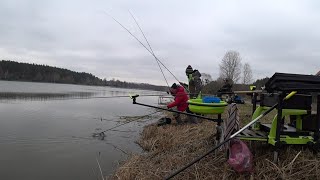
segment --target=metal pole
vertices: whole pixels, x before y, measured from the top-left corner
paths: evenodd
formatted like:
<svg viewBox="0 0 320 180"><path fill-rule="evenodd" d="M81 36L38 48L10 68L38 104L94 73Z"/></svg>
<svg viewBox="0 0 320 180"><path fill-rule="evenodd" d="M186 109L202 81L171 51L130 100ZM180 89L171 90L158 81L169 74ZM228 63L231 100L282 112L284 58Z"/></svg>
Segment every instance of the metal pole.
<svg viewBox="0 0 320 180"><path fill-rule="evenodd" d="M317 93L316 98L317 114L316 116L317 126L315 133L315 141L318 143L320 136L320 94Z"/></svg>
<svg viewBox="0 0 320 180"><path fill-rule="evenodd" d="M253 93L253 95L252 99L253 97L252 102L253 106L252 111L252 116L254 112L255 112L257 103L257 96L258 94L257 93Z"/></svg>

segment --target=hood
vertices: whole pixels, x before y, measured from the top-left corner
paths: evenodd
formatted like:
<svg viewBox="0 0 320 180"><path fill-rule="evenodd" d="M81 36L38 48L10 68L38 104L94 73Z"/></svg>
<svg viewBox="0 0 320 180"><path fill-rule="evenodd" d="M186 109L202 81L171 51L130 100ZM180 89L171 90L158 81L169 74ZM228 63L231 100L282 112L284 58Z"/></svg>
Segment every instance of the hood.
<svg viewBox="0 0 320 180"><path fill-rule="evenodd" d="M180 85L177 89L177 93L180 92L184 92L186 90L181 86Z"/></svg>
<svg viewBox="0 0 320 180"><path fill-rule="evenodd" d="M201 77L201 73L197 70L194 70L193 75L195 77Z"/></svg>

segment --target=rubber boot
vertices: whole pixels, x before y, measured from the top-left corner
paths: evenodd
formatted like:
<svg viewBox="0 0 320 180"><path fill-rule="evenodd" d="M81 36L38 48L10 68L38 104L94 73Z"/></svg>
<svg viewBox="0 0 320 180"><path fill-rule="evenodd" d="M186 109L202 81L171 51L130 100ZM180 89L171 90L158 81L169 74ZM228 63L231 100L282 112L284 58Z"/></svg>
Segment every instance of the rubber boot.
<svg viewBox="0 0 320 180"><path fill-rule="evenodd" d="M177 123L178 124L182 124L181 116L179 116L175 118Z"/></svg>
<svg viewBox="0 0 320 180"><path fill-rule="evenodd" d="M190 116L189 118L189 122L193 124L197 124L197 117Z"/></svg>

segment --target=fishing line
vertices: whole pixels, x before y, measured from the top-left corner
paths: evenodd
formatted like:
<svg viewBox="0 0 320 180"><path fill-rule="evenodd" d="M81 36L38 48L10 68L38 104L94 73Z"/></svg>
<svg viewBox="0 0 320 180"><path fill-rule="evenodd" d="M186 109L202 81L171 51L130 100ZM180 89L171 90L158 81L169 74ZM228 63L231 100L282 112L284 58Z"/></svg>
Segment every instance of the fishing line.
<svg viewBox="0 0 320 180"><path fill-rule="evenodd" d="M135 132L137 131L130 130L124 131L126 130L109 130L111 131L118 132L131 133Z"/></svg>
<svg viewBox="0 0 320 180"><path fill-rule="evenodd" d="M112 146L117 150L118 150L127 155L129 155L129 153L128 153L122 149L112 143L110 143L106 142L107 145L111 145Z"/></svg>
<svg viewBox="0 0 320 180"><path fill-rule="evenodd" d="M55 100L82 100L87 99L85 100L92 99L103 99L120 98L127 98L131 96L127 95L123 95L121 96L105 96L87 97L74 97L56 98L48 98L46 99ZM172 96L167 95L169 94L149 94L143 95L143 94L138 96L143 97L166 97L171 98ZM259 91L259 90L257 91L244 91L225 93L226 94L231 94L238 93L236 94L247 93L260 93L263 91ZM204 96L217 96L214 94L201 94ZM181 96L185 96L183 95L176 95L173 97ZM187 93L187 95L192 95L192 93ZM0 100L9 100L7 99L1 99L0 97ZM34 99L35 101L38 99Z"/></svg>
<svg viewBox="0 0 320 180"><path fill-rule="evenodd" d="M116 128L132 122L145 118L147 116L149 116L156 113L160 112L161 111L157 111L150 113L151 114L144 115L136 119L120 124L113 127L105 130L98 133L93 133L93 136L103 136L105 132L110 131Z"/></svg>
<svg viewBox="0 0 320 180"><path fill-rule="evenodd" d="M52 98L55 100L66 100L83 99L101 99L118 98L127 98L131 96L128 95L124 95L120 96L103 96L91 97L87 97L71 98ZM171 97L173 96L168 96L168 94L147 94L145 95L139 95L139 97ZM217 96L214 94L201 94L204 96ZM253 93L256 91L244 91L247 93ZM176 95L173 97L181 96L185 96L183 95ZM192 93L185 93L188 95L192 95ZM228 94L232 94L234 93L230 93Z"/></svg>
<svg viewBox="0 0 320 180"><path fill-rule="evenodd" d="M153 55L155 56L155 54L151 46L144 33L142 29L136 19L130 11L129 12L136 24L139 28L139 29L148 45ZM170 87L167 80L161 67L159 61L155 58L156 61L165 80L168 87L169 89Z"/></svg>
<svg viewBox="0 0 320 180"><path fill-rule="evenodd" d="M123 28L133 37L149 52L157 61L161 63L161 64L175 79L179 82L180 82L172 72L157 58L143 43L133 34L132 33L131 31L124 26L117 20L112 16L106 12L104 11L108 16L109 16L115 21Z"/></svg>
<svg viewBox="0 0 320 180"><path fill-rule="evenodd" d="M115 121L112 119L108 119L100 117L101 118L92 118L94 119L102 121L113 121L111 122Z"/></svg>
<svg viewBox="0 0 320 180"><path fill-rule="evenodd" d="M92 168L93 174L96 179L99 180L99 179L94 170L94 168Z"/></svg>
<svg viewBox="0 0 320 180"><path fill-rule="evenodd" d="M95 97L81 98L65 98L68 99L102 99L107 98L105 99L112 98L127 98L131 96L126 95L122 95L120 96L99 96ZM224 92L224 94L239 94L256 93L262 93L262 91L261 90L258 90L254 91L240 91L228 92ZM172 97L167 95L169 94L141 94L143 95L139 95L139 97ZM201 94L204 96L218 96L215 94ZM188 95L193 95L193 93L185 93ZM177 96L185 96L183 95L174 95ZM56 99L59 100L59 98ZM65 99L60 99L63 100Z"/></svg>
<svg viewBox="0 0 320 180"><path fill-rule="evenodd" d="M100 172L102 179L103 180L105 180L103 175L101 167L97 157L96 158L96 159Z"/></svg>

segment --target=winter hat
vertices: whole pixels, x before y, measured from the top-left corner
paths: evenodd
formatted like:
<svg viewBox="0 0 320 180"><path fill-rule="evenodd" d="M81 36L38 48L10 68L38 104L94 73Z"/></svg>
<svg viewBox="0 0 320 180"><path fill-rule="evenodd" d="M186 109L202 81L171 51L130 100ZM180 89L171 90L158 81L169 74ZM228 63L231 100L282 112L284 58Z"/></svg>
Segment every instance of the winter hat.
<svg viewBox="0 0 320 180"><path fill-rule="evenodd" d="M186 72L187 75L190 74L194 73L193 72L193 67L192 69L191 65L187 65L189 66L187 67L185 72Z"/></svg>

